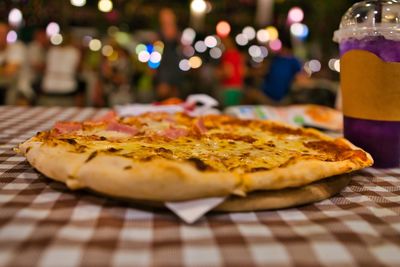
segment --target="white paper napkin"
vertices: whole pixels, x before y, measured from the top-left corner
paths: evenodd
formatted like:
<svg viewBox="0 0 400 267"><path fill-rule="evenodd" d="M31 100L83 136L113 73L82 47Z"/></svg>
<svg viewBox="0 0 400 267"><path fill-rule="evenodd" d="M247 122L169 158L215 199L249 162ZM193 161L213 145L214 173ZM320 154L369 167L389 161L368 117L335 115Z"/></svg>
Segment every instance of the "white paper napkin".
<svg viewBox="0 0 400 267"><path fill-rule="evenodd" d="M208 212L223 202L227 197L215 197L213 198L208 198L189 201L179 202L164 202L165 206L175 213L179 217L184 221L189 224L191 224L195 222Z"/></svg>

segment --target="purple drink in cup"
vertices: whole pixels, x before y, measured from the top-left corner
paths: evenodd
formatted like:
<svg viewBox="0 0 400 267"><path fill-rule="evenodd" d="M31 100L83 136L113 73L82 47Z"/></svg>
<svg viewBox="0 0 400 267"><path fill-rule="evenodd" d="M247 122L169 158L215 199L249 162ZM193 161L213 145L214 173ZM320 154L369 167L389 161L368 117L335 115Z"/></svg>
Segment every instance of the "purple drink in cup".
<svg viewBox="0 0 400 267"><path fill-rule="evenodd" d="M339 30L335 32L334 40L339 42L340 52L342 57L347 53L356 50L366 51L372 53L385 62L400 63L400 3L396 0L372 0L357 3L347 11L343 18ZM344 113L344 136L356 145L366 150L373 156L375 163L374 167L383 168L400 167L400 118L396 119L392 117L388 119L383 116L379 119L361 118ZM342 76L349 74L341 73L342 85L342 90L357 90L361 92L362 88L349 88L349 86L343 84L343 80L351 78ZM382 103L373 105L364 108L372 110L378 110L382 107ZM376 65L366 62L363 68L377 68ZM400 88L390 88L392 93L393 89L400 93ZM379 72L384 71L381 69L377 69L373 71ZM342 68L344 63L348 64L350 61L342 62ZM382 88L373 88L373 90L382 90ZM352 86L357 86L357 81L354 82ZM400 102L397 108L400 109ZM382 76L377 75L380 79ZM351 101L358 101L354 99Z"/></svg>

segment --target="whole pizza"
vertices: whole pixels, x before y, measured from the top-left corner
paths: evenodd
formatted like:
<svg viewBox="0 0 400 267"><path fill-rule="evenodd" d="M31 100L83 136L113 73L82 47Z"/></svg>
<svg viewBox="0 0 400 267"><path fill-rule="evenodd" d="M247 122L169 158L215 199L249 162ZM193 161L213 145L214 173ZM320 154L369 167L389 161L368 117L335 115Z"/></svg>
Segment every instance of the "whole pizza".
<svg viewBox="0 0 400 267"><path fill-rule="evenodd" d="M118 117L113 111L100 119L80 122L58 122L51 130L41 132L20 145L19 150L36 169L48 177L64 183L71 189L90 189L110 196L140 200L161 201L181 201L202 198L234 195L243 197L252 192L264 190L278 190L301 187L325 178L354 171L372 165L373 161L369 154L342 138L332 138L312 129L296 128L271 121L245 120L223 115L212 115L197 117L192 117L182 113L150 113L129 117Z"/></svg>

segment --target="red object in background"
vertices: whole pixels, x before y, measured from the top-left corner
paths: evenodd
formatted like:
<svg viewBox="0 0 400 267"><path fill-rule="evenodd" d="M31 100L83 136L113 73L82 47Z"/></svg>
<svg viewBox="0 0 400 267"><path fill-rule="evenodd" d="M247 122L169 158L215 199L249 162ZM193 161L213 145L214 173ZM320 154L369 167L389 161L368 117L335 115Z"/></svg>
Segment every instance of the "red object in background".
<svg viewBox="0 0 400 267"><path fill-rule="evenodd" d="M157 102L153 104L155 105L178 105L184 103L184 101L183 100L179 98L173 97L174 98L169 98L163 101Z"/></svg>
<svg viewBox="0 0 400 267"><path fill-rule="evenodd" d="M222 81L222 85L226 87L240 87L240 89L243 85L243 70L242 68L243 64L243 60L241 55L239 51L235 49L230 49L225 52L222 57L221 62L222 66L224 70L224 77Z"/></svg>

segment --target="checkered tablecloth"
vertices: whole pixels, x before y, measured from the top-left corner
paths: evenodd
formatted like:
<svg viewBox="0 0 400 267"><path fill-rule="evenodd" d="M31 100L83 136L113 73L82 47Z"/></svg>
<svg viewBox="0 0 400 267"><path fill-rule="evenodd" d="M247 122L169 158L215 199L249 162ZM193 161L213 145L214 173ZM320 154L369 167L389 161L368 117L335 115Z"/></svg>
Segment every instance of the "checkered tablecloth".
<svg viewBox="0 0 400 267"><path fill-rule="evenodd" d="M316 204L278 211L209 214L194 225L186 225L169 211L143 209L131 204L103 198L86 192L71 192L63 185L46 178L31 168L24 158L14 153L12 149L18 144L38 132L49 128L58 120L81 120L106 112L106 110L65 108L44 108L0 107L0 266L16 267L21 266L197 266L359 266L400 266L400 169L379 170L368 169L355 174L350 185L340 195Z"/></svg>

